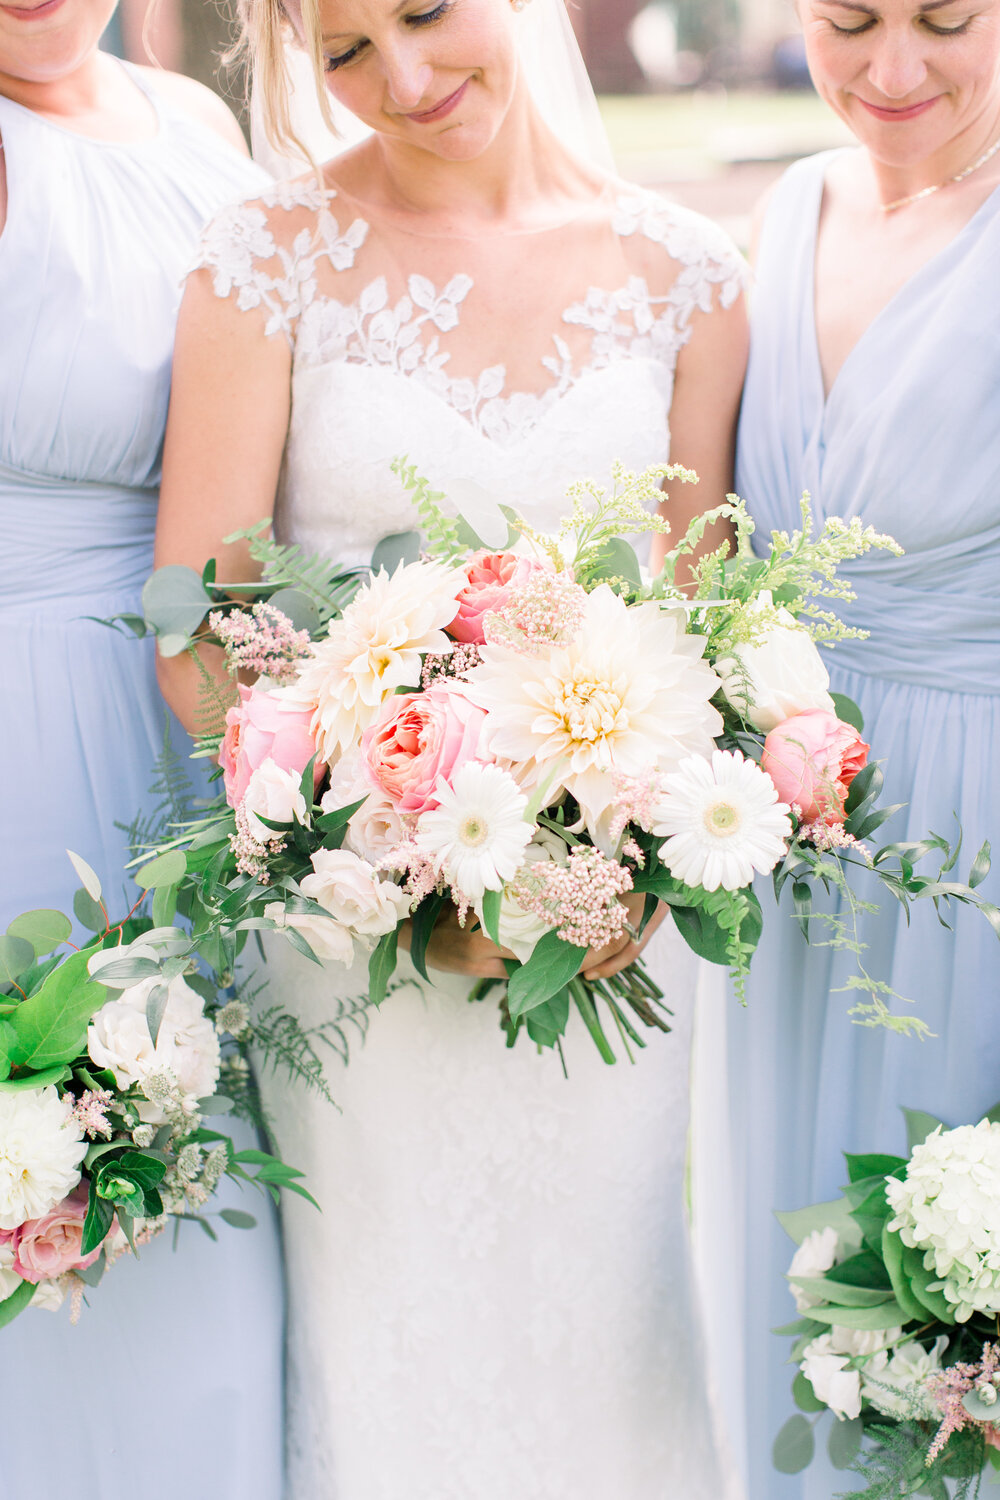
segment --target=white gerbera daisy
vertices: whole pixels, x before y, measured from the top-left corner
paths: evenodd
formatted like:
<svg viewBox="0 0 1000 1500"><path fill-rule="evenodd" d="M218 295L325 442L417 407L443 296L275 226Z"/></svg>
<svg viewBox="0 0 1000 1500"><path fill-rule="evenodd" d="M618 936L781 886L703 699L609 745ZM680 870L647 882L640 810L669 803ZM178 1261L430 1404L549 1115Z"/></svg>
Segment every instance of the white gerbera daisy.
<svg viewBox="0 0 1000 1500"><path fill-rule="evenodd" d="M690 886L736 890L752 882L754 870L767 874L784 854L792 829L787 805L779 802L773 781L753 761L745 759L740 752L714 750L710 760L695 757L684 760L676 771L663 777L663 794L654 811L653 833L667 837L659 856L675 877Z"/></svg>
<svg viewBox="0 0 1000 1500"><path fill-rule="evenodd" d="M523 863L525 846L530 842L534 829L523 817L528 800L508 773L496 766L467 761L455 774L451 786L442 777L437 784L438 807L421 815L414 840L459 893L475 901L488 889L498 890L517 873Z"/></svg>
<svg viewBox="0 0 1000 1500"><path fill-rule="evenodd" d="M463 571L423 560L398 567L391 576L381 569L346 608L341 619L331 624L327 638L314 644L286 695L314 706L312 727L321 757L330 764L358 744L362 731L373 721L385 697L402 687L417 687L424 653L449 654L453 644L443 631L457 611L457 594L467 581Z"/></svg>

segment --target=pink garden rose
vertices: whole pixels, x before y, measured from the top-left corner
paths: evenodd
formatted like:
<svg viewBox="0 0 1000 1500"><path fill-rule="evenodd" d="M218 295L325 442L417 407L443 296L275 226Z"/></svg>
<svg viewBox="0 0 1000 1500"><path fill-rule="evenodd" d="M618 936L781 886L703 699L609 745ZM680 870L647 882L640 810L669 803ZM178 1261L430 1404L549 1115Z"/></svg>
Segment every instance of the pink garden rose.
<svg viewBox="0 0 1000 1500"><path fill-rule="evenodd" d="M220 752L220 763L223 769L226 797L230 806L235 807L242 801L253 773L266 760L271 759L282 770L301 774L317 749L310 727L313 709L279 690L239 684L240 703L229 710L226 716L226 729ZM317 785L325 768L317 761L315 778Z"/></svg>
<svg viewBox="0 0 1000 1500"><path fill-rule="evenodd" d="M491 553L481 550L473 556L466 568L467 584L458 595L459 609L454 619L447 628L448 634L460 642L481 644L485 642L483 621L486 614L500 609L507 601L512 590L524 584L534 574L540 571L551 571L542 562L510 552Z"/></svg>
<svg viewBox="0 0 1000 1500"><path fill-rule="evenodd" d="M53 1279L68 1271L87 1268L95 1262L100 1252L100 1245L85 1257L80 1254L88 1197L86 1190L77 1189L43 1217L25 1222L10 1235L10 1245L14 1252L12 1268L24 1280L34 1284Z"/></svg>
<svg viewBox="0 0 1000 1500"><path fill-rule="evenodd" d="M419 813L439 805L434 792L439 775L447 780L462 763L480 758L486 712L471 702L457 684L438 685L423 693L388 697L377 720L362 736L362 755L367 773L402 813Z"/></svg>
<svg viewBox="0 0 1000 1500"><path fill-rule="evenodd" d="M852 781L867 762L869 747L854 728L821 708L795 715L783 721L766 736L761 764L774 783L782 801L800 806L804 823L821 822L827 826L843 822L845 814L845 800Z"/></svg>

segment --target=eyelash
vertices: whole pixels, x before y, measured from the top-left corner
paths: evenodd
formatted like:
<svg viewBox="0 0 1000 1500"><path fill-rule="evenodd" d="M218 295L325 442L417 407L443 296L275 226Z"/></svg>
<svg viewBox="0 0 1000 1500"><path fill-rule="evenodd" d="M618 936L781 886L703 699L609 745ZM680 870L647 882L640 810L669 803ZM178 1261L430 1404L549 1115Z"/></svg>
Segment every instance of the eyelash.
<svg viewBox="0 0 1000 1500"><path fill-rule="evenodd" d="M923 18L926 29L936 36L943 37L950 37L963 34L968 30L971 23L971 18L954 27L940 27L935 25L926 18ZM830 25L835 32L844 36L857 36L867 32L877 23L874 17L869 21L858 27L842 27L831 21Z"/></svg>
<svg viewBox="0 0 1000 1500"><path fill-rule="evenodd" d="M429 25L441 20L452 7L453 0L442 0L432 11L413 14L405 18L412 28L417 28ZM331 73L354 60L368 43L360 41L345 53L335 57L328 56L324 58L324 71Z"/></svg>

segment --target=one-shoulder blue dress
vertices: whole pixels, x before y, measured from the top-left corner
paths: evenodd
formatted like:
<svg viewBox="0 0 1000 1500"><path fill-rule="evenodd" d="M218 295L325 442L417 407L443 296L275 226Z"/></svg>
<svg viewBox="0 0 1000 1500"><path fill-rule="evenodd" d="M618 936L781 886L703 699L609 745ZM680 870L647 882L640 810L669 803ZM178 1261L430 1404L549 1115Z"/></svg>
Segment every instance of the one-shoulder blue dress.
<svg viewBox="0 0 1000 1500"><path fill-rule="evenodd" d="M961 878L985 837L1000 844L1000 188L988 198L954 240L910 279L867 329L824 397L814 318L814 265L818 221L830 152L796 163L780 182L766 215L757 270L750 362L739 431L737 482L766 544L771 528L797 528L801 493L809 490L817 519L856 516L895 537L907 555L870 554L844 570L858 598L838 611L871 638L837 644L828 657L832 687L860 704L873 756L885 761L885 802L907 805L878 835L879 843L964 830ZM854 968L852 957L802 943L788 904L767 913L766 937L754 961L746 1011L728 1005L728 1082L734 1193L728 1206L733 1242L744 1246L745 1360L752 1500L826 1499L855 1485L821 1461L803 1477L785 1478L771 1468L772 1439L791 1411L788 1341L768 1333L797 1316L784 1277L793 1248L771 1213L830 1198L846 1179L842 1152L906 1150L901 1106L925 1109L953 1124L974 1120L1000 1099L1000 944L981 915L959 908L942 927L929 901L919 903L908 930L899 906L886 894L878 913L859 922L866 968L912 1003L892 1007L923 1018L934 1035L925 1042L851 1024L852 993L837 992ZM996 870L981 893L1000 899ZM880 896L859 878L859 894Z"/></svg>
<svg viewBox="0 0 1000 1500"><path fill-rule="evenodd" d="M166 723L150 646L86 619L137 610L142 582L149 575L174 329L182 276L204 223L227 201L258 189L264 175L213 132L177 113L133 73L158 115L158 133L146 142L124 145L83 138L0 96L0 129L6 166L9 210L0 239L0 750L0 932L18 911L46 905L68 910L78 881L64 853L68 845L98 870L112 913L123 913L126 847L122 830L146 801ZM89 1500L175 1500L182 1495L220 1500L279 1500L281 1492L281 1273L276 1227L266 1202L234 1190L232 1200L259 1216L255 1231L219 1227L215 1245L194 1224L183 1224L176 1254L169 1233L110 1271L73 1328L65 1305L56 1313L30 1308L0 1334L0 1497L52 1500L70 1491ZM190 746L174 726L181 754Z"/></svg>

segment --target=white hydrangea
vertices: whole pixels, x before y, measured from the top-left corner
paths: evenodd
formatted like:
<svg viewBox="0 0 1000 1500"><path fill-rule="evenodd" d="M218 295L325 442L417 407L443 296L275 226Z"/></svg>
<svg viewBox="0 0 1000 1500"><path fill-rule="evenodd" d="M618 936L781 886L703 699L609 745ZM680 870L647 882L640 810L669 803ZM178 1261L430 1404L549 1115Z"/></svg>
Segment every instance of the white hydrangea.
<svg viewBox="0 0 1000 1500"><path fill-rule="evenodd" d="M912 1417L934 1420L941 1418L938 1405L927 1389L927 1380L942 1369L941 1358L948 1345L948 1335L941 1335L929 1351L915 1340L905 1343L893 1352L887 1364L862 1384L862 1398L884 1414L901 1420Z"/></svg>
<svg viewBox="0 0 1000 1500"><path fill-rule="evenodd" d="M837 1230L831 1225L808 1234L796 1250L787 1273L798 1311L802 1313L824 1301L822 1297L796 1284L795 1277L821 1277L834 1266L839 1257L839 1241Z"/></svg>
<svg viewBox="0 0 1000 1500"><path fill-rule="evenodd" d="M41 1218L63 1200L81 1180L80 1164L88 1148L81 1128L72 1118L73 1100L68 1096L60 1097L55 1086L0 1092L0 1230L11 1231L29 1219Z"/></svg>
<svg viewBox="0 0 1000 1500"><path fill-rule="evenodd" d="M1000 1313L1000 1124L985 1121L948 1130L940 1127L914 1149L904 1180L889 1179L886 1184L887 1197L895 1216L889 1223L907 1246L924 1251L924 1268L935 1271L940 1280L930 1284L930 1290L941 1290L954 1309L957 1322L965 1322L977 1311L989 1314Z"/></svg>

